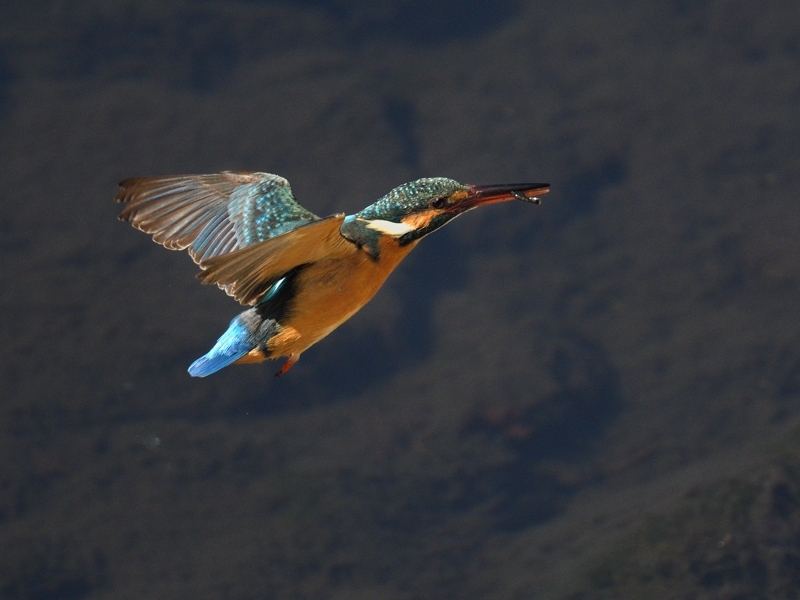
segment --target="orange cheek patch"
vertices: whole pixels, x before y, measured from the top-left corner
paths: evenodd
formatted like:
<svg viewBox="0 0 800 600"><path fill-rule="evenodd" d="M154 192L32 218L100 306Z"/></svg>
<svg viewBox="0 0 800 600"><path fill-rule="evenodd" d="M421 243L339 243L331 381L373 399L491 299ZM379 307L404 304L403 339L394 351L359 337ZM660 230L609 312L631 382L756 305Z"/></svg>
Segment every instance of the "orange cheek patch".
<svg viewBox="0 0 800 600"><path fill-rule="evenodd" d="M423 212L412 214L402 218L401 222L412 227L416 230L427 227L431 220L441 212L436 210L428 210Z"/></svg>

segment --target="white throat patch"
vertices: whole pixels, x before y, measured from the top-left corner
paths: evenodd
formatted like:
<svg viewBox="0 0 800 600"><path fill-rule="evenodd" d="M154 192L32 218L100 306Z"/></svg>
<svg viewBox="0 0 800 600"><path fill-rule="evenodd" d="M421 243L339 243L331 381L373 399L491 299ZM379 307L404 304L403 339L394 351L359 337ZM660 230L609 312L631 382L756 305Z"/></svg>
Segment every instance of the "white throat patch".
<svg viewBox="0 0 800 600"><path fill-rule="evenodd" d="M377 219L371 220L363 219L367 224L367 228L372 229L389 236L398 238L410 232L415 231L415 228L405 223L397 223L385 220Z"/></svg>

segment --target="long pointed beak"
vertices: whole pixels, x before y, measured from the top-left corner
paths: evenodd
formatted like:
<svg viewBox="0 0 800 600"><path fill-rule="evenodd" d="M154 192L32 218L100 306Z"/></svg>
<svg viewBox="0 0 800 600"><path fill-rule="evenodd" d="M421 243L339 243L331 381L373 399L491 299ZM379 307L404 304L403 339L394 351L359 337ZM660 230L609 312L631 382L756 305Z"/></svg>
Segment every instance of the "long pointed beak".
<svg viewBox="0 0 800 600"><path fill-rule="evenodd" d="M538 197L549 192L550 184L544 183L520 183L514 184L484 185L480 186L470 185L470 194L458 205L463 208L469 208L513 200L520 200L537 204L540 202Z"/></svg>

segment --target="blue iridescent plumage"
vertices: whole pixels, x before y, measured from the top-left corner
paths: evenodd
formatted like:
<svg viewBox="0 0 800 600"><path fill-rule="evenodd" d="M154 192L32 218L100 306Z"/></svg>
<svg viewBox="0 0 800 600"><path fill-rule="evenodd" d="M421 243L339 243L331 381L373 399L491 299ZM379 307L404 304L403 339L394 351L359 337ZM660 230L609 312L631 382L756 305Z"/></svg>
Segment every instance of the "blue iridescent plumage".
<svg viewBox="0 0 800 600"><path fill-rule="evenodd" d="M432 198L448 196L459 190L467 192L469 188L452 179L440 177L424 178L402 184L393 189L383 197L356 214L358 218L371 219L397 220L417 210L424 209Z"/></svg>
<svg viewBox="0 0 800 600"><path fill-rule="evenodd" d="M266 349L268 341L279 329L277 321L273 319L263 319L256 309L252 308L240 314L231 321L227 330L207 353L192 363L188 370L189 374L196 377L204 377L216 372L240 359L256 348Z"/></svg>

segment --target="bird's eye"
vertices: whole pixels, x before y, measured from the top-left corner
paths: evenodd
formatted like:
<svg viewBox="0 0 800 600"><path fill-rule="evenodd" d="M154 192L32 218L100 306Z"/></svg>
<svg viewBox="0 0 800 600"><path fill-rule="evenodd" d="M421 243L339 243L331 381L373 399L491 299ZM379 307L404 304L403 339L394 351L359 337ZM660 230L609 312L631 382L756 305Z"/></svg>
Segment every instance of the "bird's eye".
<svg viewBox="0 0 800 600"><path fill-rule="evenodd" d="M429 204L429 206L436 209L440 209L445 207L447 203L447 197L439 197L432 200Z"/></svg>

